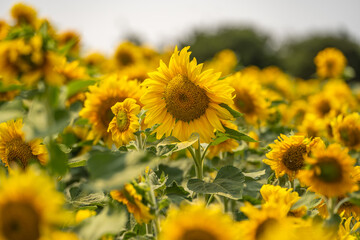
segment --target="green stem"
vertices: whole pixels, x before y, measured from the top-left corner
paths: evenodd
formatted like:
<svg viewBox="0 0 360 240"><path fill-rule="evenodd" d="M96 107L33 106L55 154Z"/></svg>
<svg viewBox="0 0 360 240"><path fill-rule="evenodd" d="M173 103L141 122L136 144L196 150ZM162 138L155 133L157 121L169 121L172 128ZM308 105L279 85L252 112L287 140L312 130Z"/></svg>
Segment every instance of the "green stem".
<svg viewBox="0 0 360 240"><path fill-rule="evenodd" d="M224 211L226 214L228 211L228 199L225 197L223 197Z"/></svg>
<svg viewBox="0 0 360 240"><path fill-rule="evenodd" d="M160 232L160 224L158 216L158 208L156 199L152 185L147 175L146 178L148 184L150 188L150 200L153 205L155 209L155 219L153 221L155 230L154 234L155 238Z"/></svg>

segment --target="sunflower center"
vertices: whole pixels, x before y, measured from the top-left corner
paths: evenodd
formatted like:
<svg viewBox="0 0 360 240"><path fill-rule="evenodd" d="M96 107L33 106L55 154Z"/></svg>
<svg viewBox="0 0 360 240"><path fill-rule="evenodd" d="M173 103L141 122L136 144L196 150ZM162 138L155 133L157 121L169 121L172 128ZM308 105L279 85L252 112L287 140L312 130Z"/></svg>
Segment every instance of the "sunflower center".
<svg viewBox="0 0 360 240"><path fill-rule="evenodd" d="M128 52L122 52L117 55L117 59L121 65L122 66L126 66L131 65L134 61L134 59L132 55Z"/></svg>
<svg viewBox="0 0 360 240"><path fill-rule="evenodd" d="M40 237L40 217L34 208L28 204L24 203L11 202L4 205L1 210L0 215L1 222L0 223L0 228L4 237L9 240L21 240L25 239L30 240L38 240Z"/></svg>
<svg viewBox="0 0 360 240"><path fill-rule="evenodd" d="M332 60L328 60L326 63L326 68L328 72L332 72L334 68L335 64L336 63Z"/></svg>
<svg viewBox="0 0 360 240"><path fill-rule="evenodd" d="M340 136L341 138L348 147L354 147L360 143L360 129L356 128L349 129L346 125L346 127L341 127L339 130Z"/></svg>
<svg viewBox="0 0 360 240"><path fill-rule="evenodd" d="M31 146L26 143L19 137L20 138L15 138L8 142L7 142L6 146L8 162L10 166L13 164L18 164L20 167L25 168L28 164L31 159L36 159L36 158L32 153Z"/></svg>
<svg viewBox="0 0 360 240"><path fill-rule="evenodd" d="M164 95L166 104L167 111L175 118L182 121L187 122L200 118L205 113L209 103L209 99L207 95L205 90L196 85L186 77L179 74L170 81L166 87Z"/></svg>
<svg viewBox="0 0 360 240"><path fill-rule="evenodd" d="M129 128L130 122L128 118L128 116L126 112L124 111L119 111L116 117L117 126L119 131L122 132L126 131Z"/></svg>
<svg viewBox="0 0 360 240"><path fill-rule="evenodd" d="M334 183L340 181L342 178L342 169L340 165L337 161L336 159L329 157L324 157L319 159L320 162L315 165L315 168L319 169L315 173L316 177L327 183Z"/></svg>
<svg viewBox="0 0 360 240"><path fill-rule="evenodd" d="M240 111L241 112L246 114L250 114L254 112L255 111L255 107L254 102L251 96L246 92L242 92L241 94L236 94L235 101L234 99L235 104Z"/></svg>
<svg viewBox="0 0 360 240"><path fill-rule="evenodd" d="M108 99L107 99L102 103L100 108L99 109L99 116L101 123L103 126L103 127L107 129L109 124L113 118L114 116L113 111L112 113L111 107L115 105L117 102L121 102L125 100L125 98L119 97L112 97Z"/></svg>
<svg viewBox="0 0 360 240"><path fill-rule="evenodd" d="M297 146L292 146L284 153L283 158L283 163L289 170L296 171L302 168L304 164L304 160L303 155L307 153L306 149L306 145L302 144Z"/></svg>
<svg viewBox="0 0 360 240"><path fill-rule="evenodd" d="M278 222L276 219L270 218L268 219L267 219L258 226L256 230L255 237L256 240L267 239L266 236L268 236L268 234L269 230L273 228Z"/></svg>
<svg viewBox="0 0 360 240"><path fill-rule="evenodd" d="M324 99L321 103L320 105L319 103L318 110L322 117L323 116L324 116L330 112L331 108L329 101L325 100Z"/></svg>
<svg viewBox="0 0 360 240"><path fill-rule="evenodd" d="M211 233L207 231L200 229L192 229L187 231L186 231L181 238L181 240L217 240L218 238Z"/></svg>

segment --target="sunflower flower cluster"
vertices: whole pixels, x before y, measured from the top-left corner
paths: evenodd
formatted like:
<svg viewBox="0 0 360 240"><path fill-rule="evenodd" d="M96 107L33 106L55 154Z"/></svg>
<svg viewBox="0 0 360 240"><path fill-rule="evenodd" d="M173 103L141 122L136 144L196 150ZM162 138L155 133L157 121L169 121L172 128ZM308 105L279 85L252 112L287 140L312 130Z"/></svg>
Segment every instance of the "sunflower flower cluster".
<svg viewBox="0 0 360 240"><path fill-rule="evenodd" d="M19 2L10 9L11 21L0 20L0 240L86 240L145 239L174 240L287 240L291 239L350 240L360 239L360 102L358 81L347 81L347 58L339 49L329 48L321 50L314 59L308 59L316 68L311 79L302 79L285 72L277 66L260 67L241 65L242 56L230 49L224 49L200 64L192 54L190 46L170 46L161 50L128 40L119 42L111 53L85 51L80 33L68 30L58 30L49 19L42 18L33 7Z"/></svg>

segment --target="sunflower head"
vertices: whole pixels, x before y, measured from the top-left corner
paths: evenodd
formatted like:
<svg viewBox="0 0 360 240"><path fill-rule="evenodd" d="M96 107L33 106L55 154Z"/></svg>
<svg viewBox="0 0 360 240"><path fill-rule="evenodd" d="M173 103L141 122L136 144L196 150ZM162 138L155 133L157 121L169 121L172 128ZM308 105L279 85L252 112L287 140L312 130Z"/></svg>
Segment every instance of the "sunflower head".
<svg viewBox="0 0 360 240"><path fill-rule="evenodd" d="M152 219L155 217L150 213L150 208L144 204L142 200L143 200L142 195L138 194L136 190L132 184L126 184L122 190L114 190L110 192L110 194L113 199L126 205L129 212L133 214L137 222L141 224L143 223L147 223Z"/></svg>
<svg viewBox="0 0 360 240"><path fill-rule="evenodd" d="M0 239L23 239L36 240L49 233L52 227L63 223L66 219L67 215L62 209L64 199L63 195L56 191L53 181L47 176L31 168L24 171L12 171L8 178L2 176L0 188Z"/></svg>
<svg viewBox="0 0 360 240"><path fill-rule="evenodd" d="M84 118L88 119L92 126L92 130L95 136L95 140L97 141L102 138L107 146L111 147L113 142L111 132L107 131L110 123L115 116L111 109L117 102L123 102L127 98L132 98L138 101L142 93L137 81L130 81L125 77L120 77L117 73L104 78L98 85L92 86L89 87L89 91L86 95L86 99L84 103L84 108L80 111L79 115Z"/></svg>
<svg viewBox="0 0 360 240"><path fill-rule="evenodd" d="M360 115L357 113L353 113L351 114L346 116L340 115L333 121L331 122L332 130L332 134L337 141L341 143L347 147L351 149L359 149L360 147Z"/></svg>
<svg viewBox="0 0 360 240"><path fill-rule="evenodd" d="M141 51L139 47L130 42L122 42L117 48L114 55L114 59L116 67L120 69L134 65L140 61L142 56Z"/></svg>
<svg viewBox="0 0 360 240"><path fill-rule="evenodd" d="M320 138L316 138L312 139L306 137L302 135L296 135L288 137L288 136L281 134L278 140L275 140L275 144L270 144L271 150L270 152L266 154L267 159L264 159L263 162L270 165L271 169L275 171L276 177L281 177L286 173L290 179L294 178L299 170L303 168L304 164L304 158L309 154L312 149L325 146Z"/></svg>
<svg viewBox="0 0 360 240"><path fill-rule="evenodd" d="M69 50L69 53L75 55L76 55L79 53L80 47L80 42L81 38L79 34L77 32L73 31L64 31L66 32L62 32L57 38L59 46L62 47L67 46L65 45L70 44L71 46Z"/></svg>
<svg viewBox="0 0 360 240"><path fill-rule="evenodd" d="M206 69L214 69L214 70L222 73L221 77L224 77L232 73L233 70L236 66L238 61L236 55L233 50L228 49L224 49L216 54L212 60L204 65L205 70Z"/></svg>
<svg viewBox="0 0 360 240"><path fill-rule="evenodd" d="M343 72L346 65L347 61L345 57L341 51L335 48L326 48L318 53L314 59L315 64L317 69L316 71L318 76L321 78L330 78L339 77Z"/></svg>
<svg viewBox="0 0 360 240"><path fill-rule="evenodd" d="M162 230L159 239L162 240L196 240L200 239L219 240L234 240L239 239L237 228L230 216L223 214L221 210L215 206L208 208L207 209L203 203L197 203L190 205L182 205L180 209L172 208L169 209L167 218L161 222Z"/></svg>
<svg viewBox="0 0 360 240"><path fill-rule="evenodd" d="M47 151L45 145L42 144L40 139L36 139L29 141L30 142L25 141L25 136L22 130L23 124L21 119L15 120L17 121L12 120L0 124L0 157L6 166L10 168L17 166L25 169L32 160L38 161L42 164L46 164L48 157Z"/></svg>
<svg viewBox="0 0 360 240"><path fill-rule="evenodd" d="M198 65L195 58L191 62L189 59L191 52L188 52L189 47L185 47L179 52L176 46L168 67L160 60L160 66L156 72L149 73L150 78L145 80L142 85L146 87L146 91L141 100L144 105L144 109L148 110L145 123L151 125L162 124L155 130L159 139L165 134L167 136L172 135L182 141L187 140L193 132L198 132L202 142L210 142L214 135L214 129L225 132L220 120L225 120L232 119L232 115L224 108L220 106L221 102L230 105L233 103L231 95L234 89L225 81L219 80L220 73L213 73L213 70L207 70L202 72L202 64Z"/></svg>
<svg viewBox="0 0 360 240"><path fill-rule="evenodd" d="M31 7L25 4L21 3L18 3L14 5L11 10L11 15L18 25L24 24L28 24L34 26L35 26L37 19L37 12Z"/></svg>
<svg viewBox="0 0 360 240"><path fill-rule="evenodd" d="M288 211L287 215L290 216L300 217L306 214L306 207L304 206L300 207L296 209L292 209L292 207L300 198L297 192L292 192L292 189L283 188L279 186L275 186L267 184L268 185L263 185L261 189L260 188L260 192L265 202L262 206L274 205L272 206L281 205L282 205L282 207L288 206Z"/></svg>
<svg viewBox="0 0 360 240"><path fill-rule="evenodd" d="M356 174L356 169L354 168L355 160L348 155L348 149L342 149L339 144L332 144L325 148L321 148L313 149L312 157L306 157L305 160L306 168L300 171L298 175L300 182L309 187L310 190L328 197L336 197L343 196L348 193L358 190L357 179L352 177Z"/></svg>
<svg viewBox="0 0 360 240"><path fill-rule="evenodd" d="M233 107L240 112L243 113L245 118L249 123L256 124L258 120L263 120L267 117L269 104L266 100L265 93L262 89L260 84L258 81L257 74L250 72L243 73L239 72L227 78L230 84L235 90L233 94L234 96L234 103Z"/></svg>
<svg viewBox="0 0 360 240"><path fill-rule="evenodd" d="M323 135L323 133L326 129L325 130L326 125L324 119L318 118L315 114L309 113L307 113L304 118L301 124L297 126L297 128L300 134L305 135L309 137L319 137Z"/></svg>
<svg viewBox="0 0 360 240"><path fill-rule="evenodd" d="M139 120L137 116L140 111L140 106L136 104L136 100L131 98L126 98L123 102L119 102L112 106L111 109L114 115L114 117L109 124L108 130L106 131L111 132L112 136L112 140L113 140L117 147L128 144L130 141L135 139L134 133L138 130L140 125Z"/></svg>

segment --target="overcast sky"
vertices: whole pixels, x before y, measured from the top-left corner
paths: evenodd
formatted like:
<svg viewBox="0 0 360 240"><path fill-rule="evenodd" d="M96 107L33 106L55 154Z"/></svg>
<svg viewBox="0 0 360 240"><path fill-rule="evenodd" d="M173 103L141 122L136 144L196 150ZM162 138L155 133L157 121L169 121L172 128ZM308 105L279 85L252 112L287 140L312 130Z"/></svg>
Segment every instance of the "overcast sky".
<svg viewBox="0 0 360 240"><path fill-rule="evenodd" d="M30 4L37 9L40 16L49 18L59 30L74 29L81 34L83 42L87 50L99 50L108 53L112 52L116 45L130 33L135 33L139 35L148 43L156 46L176 44L176 40L181 39L194 28L206 27L211 28L225 23L238 24L245 24L255 26L271 35L280 41L285 39L289 36L301 36L309 32L342 31L347 32L354 37L356 41L360 42L360 0L250 0L246 1L238 0L183 0L179 1L169 0L133 0L129 1L115 0L28 0L23 2ZM9 11L12 5L20 1L6 0L0 0L0 18L10 19Z"/></svg>

